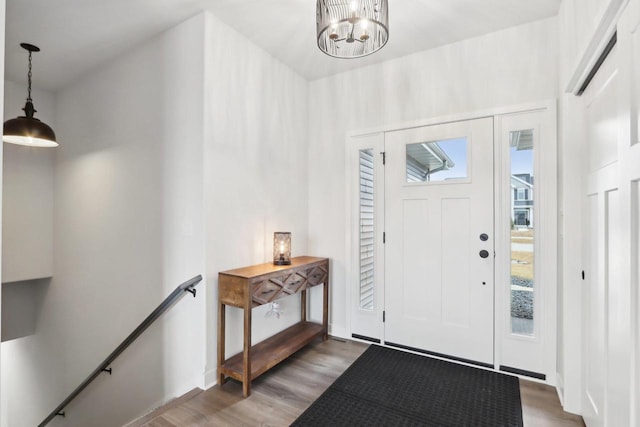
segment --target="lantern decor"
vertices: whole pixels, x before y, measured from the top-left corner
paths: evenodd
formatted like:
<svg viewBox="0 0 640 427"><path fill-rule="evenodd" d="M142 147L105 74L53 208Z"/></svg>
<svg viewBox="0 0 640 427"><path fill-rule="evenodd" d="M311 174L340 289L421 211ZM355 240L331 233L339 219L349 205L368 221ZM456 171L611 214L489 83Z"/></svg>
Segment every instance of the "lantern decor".
<svg viewBox="0 0 640 427"><path fill-rule="evenodd" d="M291 265L291 232L274 232L273 265Z"/></svg>

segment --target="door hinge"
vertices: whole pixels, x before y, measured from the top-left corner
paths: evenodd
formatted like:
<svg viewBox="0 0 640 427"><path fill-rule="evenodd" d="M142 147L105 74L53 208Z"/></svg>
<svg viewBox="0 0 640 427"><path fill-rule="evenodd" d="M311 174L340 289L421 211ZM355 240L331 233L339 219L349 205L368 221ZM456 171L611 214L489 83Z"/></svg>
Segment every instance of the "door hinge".
<svg viewBox="0 0 640 427"><path fill-rule="evenodd" d="M383 323L386 322L386 311L383 311Z"/></svg>
<svg viewBox="0 0 640 427"><path fill-rule="evenodd" d="M585 272L583 269L581 273L582 279L583 280L585 280Z"/></svg>
<svg viewBox="0 0 640 427"><path fill-rule="evenodd" d="M384 166L386 163L386 152L380 152L380 153L382 156L382 162Z"/></svg>
<svg viewBox="0 0 640 427"><path fill-rule="evenodd" d="M387 243L386 242L386 232L383 232L383 244Z"/></svg>

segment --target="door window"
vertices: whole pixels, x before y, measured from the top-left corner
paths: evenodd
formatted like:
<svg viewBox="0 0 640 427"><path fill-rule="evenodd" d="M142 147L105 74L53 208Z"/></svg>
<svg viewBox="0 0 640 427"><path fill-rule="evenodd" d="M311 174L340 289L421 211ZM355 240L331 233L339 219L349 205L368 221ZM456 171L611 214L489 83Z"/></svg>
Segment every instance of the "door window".
<svg viewBox="0 0 640 427"><path fill-rule="evenodd" d="M463 179L468 177L468 149L467 138L457 138L437 141L414 143L406 145L406 180L409 183L422 182L433 182L455 180Z"/></svg>

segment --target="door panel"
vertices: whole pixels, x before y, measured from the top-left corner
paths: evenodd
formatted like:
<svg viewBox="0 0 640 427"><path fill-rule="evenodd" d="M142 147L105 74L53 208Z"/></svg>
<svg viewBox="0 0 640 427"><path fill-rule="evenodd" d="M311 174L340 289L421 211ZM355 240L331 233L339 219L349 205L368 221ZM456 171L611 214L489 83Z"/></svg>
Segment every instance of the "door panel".
<svg viewBox="0 0 640 427"><path fill-rule="evenodd" d="M630 393L629 380L630 353L629 338L629 299L628 288L622 285L622 261L624 257L621 251L623 236L621 232L621 208L620 192L618 189L605 192L606 200L606 280L607 302L606 311L608 315L607 324L608 350L607 389L607 424L612 426L623 425L629 425L629 397Z"/></svg>
<svg viewBox="0 0 640 427"><path fill-rule="evenodd" d="M470 203L470 198L442 199L441 211L449 214L442 217L442 293L443 312L442 319L443 323L468 329L470 325L470 317L471 301L469 301L471 276L470 266L471 246L469 237L470 233L469 224L471 220Z"/></svg>
<svg viewBox="0 0 640 427"><path fill-rule="evenodd" d="M433 246L425 244L425 242L432 242L436 239L429 226L431 222L429 216L429 200L404 200L403 205L401 222L403 226L403 243L402 251L404 280L413 283L429 284L429 272L435 272L435 266L430 261L434 261ZM436 320L440 318L439 290L431 286L427 285L410 290L402 288L403 301L402 312L408 318L420 321Z"/></svg>
<svg viewBox="0 0 640 427"><path fill-rule="evenodd" d="M390 132L385 135L386 166L385 171L385 309L386 313L385 342L493 365L493 205L493 118L475 120ZM490 238L484 242L479 236L484 233ZM479 255L484 249L485 257Z"/></svg>
<svg viewBox="0 0 640 427"><path fill-rule="evenodd" d="M630 290L627 282L622 279L622 218L620 190L620 110L620 78L617 51L618 47L614 47L585 92L586 144L588 151L588 160L586 178L587 220L585 224L585 238L588 247L584 259L586 270L585 291L583 295L583 341L584 351L583 374L583 403L585 424L590 427L610 425L629 425L630 406L628 398L630 394L629 369L630 358L629 301Z"/></svg>
<svg viewBox="0 0 640 427"><path fill-rule="evenodd" d="M584 300L584 317L589 325L589 333L584 334L583 344L585 357L584 386L585 393L584 412L585 420L602 420L602 414L604 399L604 372L601 368L605 363L605 336L604 325L605 313L604 309L605 293L604 284L599 271L598 252L598 243L599 237L598 220L600 207L598 194L587 196L585 226L585 234L587 246L586 255L586 290Z"/></svg>

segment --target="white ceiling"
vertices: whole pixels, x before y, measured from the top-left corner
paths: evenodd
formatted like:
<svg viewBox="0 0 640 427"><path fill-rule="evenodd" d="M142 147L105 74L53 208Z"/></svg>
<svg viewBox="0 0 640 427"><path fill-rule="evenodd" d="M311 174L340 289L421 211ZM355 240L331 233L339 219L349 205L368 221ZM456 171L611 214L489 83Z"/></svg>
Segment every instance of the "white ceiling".
<svg viewBox="0 0 640 427"><path fill-rule="evenodd" d="M315 33L315 0L7 0L5 73L7 79L18 82L26 81L26 52L19 47L20 41L38 45L43 50L34 55L34 86L54 91L63 87L83 74L125 51L129 48L205 9L210 10L223 21L263 48L307 79L312 80L362 66L390 59L528 22L556 15L561 0L389 0L390 30L389 42L380 52L365 58L348 60L332 58L321 53L317 47Z"/></svg>

